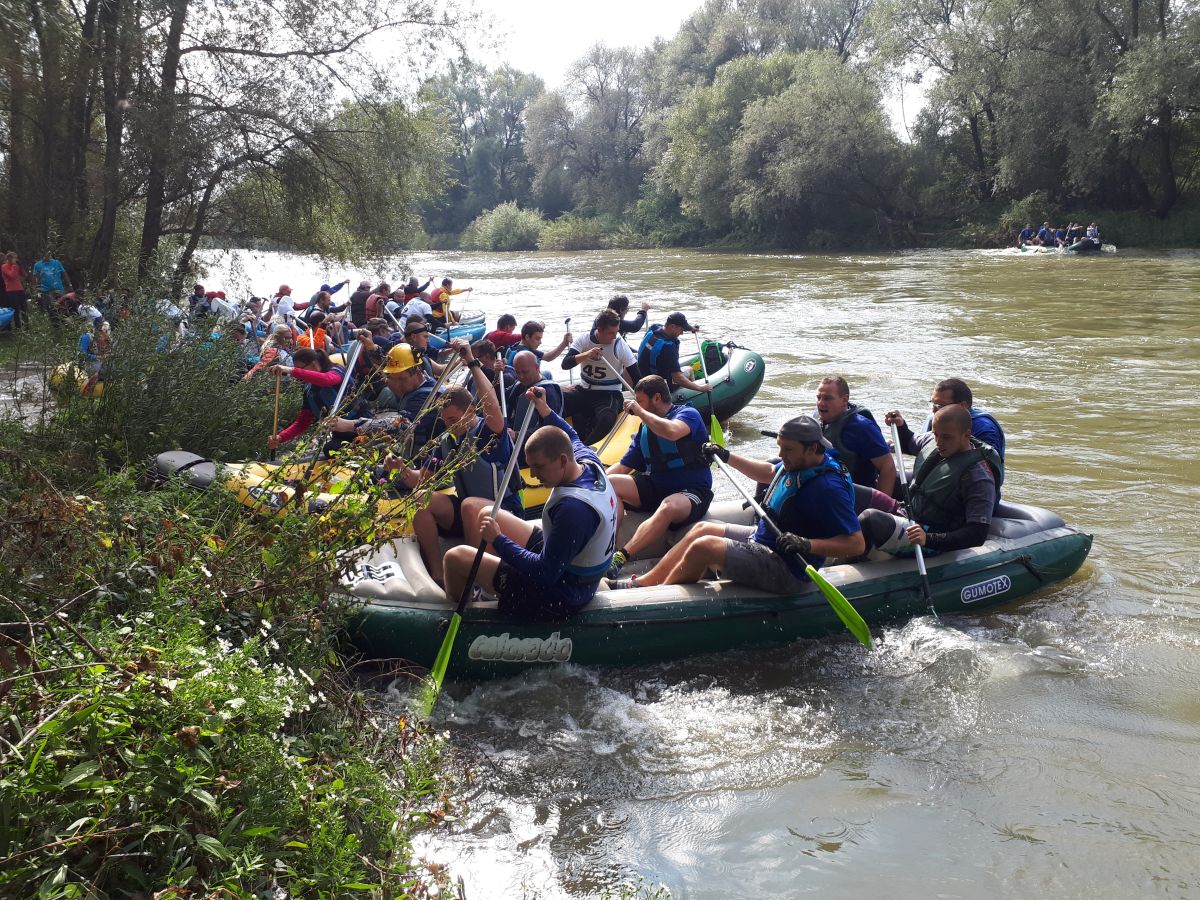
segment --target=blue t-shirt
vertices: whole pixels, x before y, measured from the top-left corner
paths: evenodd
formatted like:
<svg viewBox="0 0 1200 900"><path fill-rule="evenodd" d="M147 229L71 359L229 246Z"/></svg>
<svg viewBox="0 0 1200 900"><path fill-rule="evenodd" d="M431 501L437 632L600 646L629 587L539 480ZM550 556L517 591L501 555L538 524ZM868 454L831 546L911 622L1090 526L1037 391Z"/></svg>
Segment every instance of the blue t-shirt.
<svg viewBox="0 0 1200 900"><path fill-rule="evenodd" d="M550 513L551 531L539 552L530 551L501 534L493 543L497 555L519 573L544 583L567 608L576 609L586 605L595 593L596 584L573 584L565 569L572 559L581 552L601 524L599 516L594 509L582 501L569 497L555 504ZM592 461L603 470L599 458L593 450L582 442L568 423L554 412L540 421L543 426L552 425L564 430L572 440L574 458L579 462ZM596 484L596 471L585 465L583 473L573 484L589 488Z"/></svg>
<svg viewBox="0 0 1200 900"><path fill-rule="evenodd" d="M681 370L679 362L679 351L680 347L678 339L668 339L662 332L662 326L656 324L651 327L639 351L638 365L642 375L657 374L665 379L670 387L674 384L673 375ZM657 356L651 361L651 355L656 343L662 341Z"/></svg>
<svg viewBox="0 0 1200 900"><path fill-rule="evenodd" d="M781 530L812 539L830 538L860 532L859 520L855 512L852 494L840 475L827 470L810 479L785 501L774 520ZM776 536L763 520L759 520L753 539L774 550ZM783 557L790 571L799 578L804 577L804 563L802 559L790 555ZM817 569L825 563L825 556L810 554L806 558ZM783 472L781 487L789 487L787 480L799 477L799 472ZM776 474L782 466L780 462L776 467Z"/></svg>
<svg viewBox="0 0 1200 900"><path fill-rule="evenodd" d="M712 488L712 470L706 465L704 468L656 471L651 475L655 485L666 491L674 491L697 486ZM703 444L709 440L708 430L699 412L688 406L672 406L665 418L686 423L690 428L689 438ZM640 438L643 430L649 430L644 423L631 440L629 447L621 459L620 464L636 471L648 472L653 460L648 460L642 450ZM660 439L651 432L647 437L651 442Z"/></svg>
<svg viewBox="0 0 1200 900"><path fill-rule="evenodd" d="M844 447L858 457L850 473L854 483L874 488L878 481L878 471L871 462L872 459L891 453L878 424L864 415L858 414L849 417L842 428L840 439ZM818 414L814 409L813 418L818 418Z"/></svg>
<svg viewBox="0 0 1200 900"><path fill-rule="evenodd" d="M1030 228L1025 228L1021 230L1019 237L1020 242L1028 242L1034 235L1034 231Z"/></svg>
<svg viewBox="0 0 1200 900"><path fill-rule="evenodd" d="M34 276L40 278L41 292L63 291L64 287L62 277L65 271L61 262L56 259L52 259L48 261L40 260L34 265L33 270Z"/></svg>

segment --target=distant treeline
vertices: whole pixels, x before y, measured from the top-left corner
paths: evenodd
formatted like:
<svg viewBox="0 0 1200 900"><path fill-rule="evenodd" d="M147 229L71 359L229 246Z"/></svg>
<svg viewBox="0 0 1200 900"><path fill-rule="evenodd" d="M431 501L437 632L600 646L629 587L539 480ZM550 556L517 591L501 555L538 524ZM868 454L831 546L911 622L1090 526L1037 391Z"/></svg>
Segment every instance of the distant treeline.
<svg viewBox="0 0 1200 900"><path fill-rule="evenodd" d="M1194 3L1102 0L1094 4L1013 0L709 0L669 39L642 51L596 46L574 64L561 88L547 91L537 78L512 69L454 65L425 83L420 100L442 115L455 148L449 164L455 181L437 202L425 206L424 228L435 244L452 242L482 213L508 201L555 219L565 213L595 221L611 243L714 243L795 245L911 245L933 241L986 242L1024 218L1113 213L1168 218L1196 186L1200 139L1200 16ZM905 142L894 134L885 111L886 92L904 78L925 82L929 96ZM491 221L482 219L465 237L474 246Z"/></svg>
<svg viewBox="0 0 1200 900"><path fill-rule="evenodd" d="M1029 218L1103 216L1150 242L1185 230L1171 223L1195 222L1200 131L1200 13L1190 0L1045 0L707 0L670 39L645 49L594 47L575 63L559 89L507 66L491 71L465 58L458 43L475 25L451 0L298 0L285 4L144 0L12 0L0 22L0 250L16 249L26 261L50 245L83 284L171 274L179 285L200 242L234 244L258 240L346 259L426 246L543 246L569 248L606 245L877 246L985 242ZM905 141L896 136L885 111L888 92L903 79L923 81L929 97ZM392 54L383 66L370 51L382 42L419 51Z"/></svg>

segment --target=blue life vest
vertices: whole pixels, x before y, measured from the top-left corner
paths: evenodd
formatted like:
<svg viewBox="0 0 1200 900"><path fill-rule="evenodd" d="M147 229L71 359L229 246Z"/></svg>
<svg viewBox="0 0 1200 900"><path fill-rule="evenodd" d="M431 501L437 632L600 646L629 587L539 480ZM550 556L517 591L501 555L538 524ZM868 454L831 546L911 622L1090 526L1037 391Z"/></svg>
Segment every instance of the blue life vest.
<svg viewBox="0 0 1200 900"><path fill-rule="evenodd" d="M772 521L783 531L791 530L790 525L782 520L782 511L787 502L801 491L805 484L822 474L828 472L836 474L845 488L850 503L853 508L854 496L854 488L849 471L827 450L821 463L794 473L785 471L781 463L766 498L764 509ZM766 531L766 525L760 521L756 539ZM768 545L774 547L773 535Z"/></svg>
<svg viewBox="0 0 1200 900"><path fill-rule="evenodd" d="M657 374L657 362L664 348L673 343L677 348L680 341L665 336L661 325L653 325L647 333L639 348L639 367L643 375Z"/></svg>
<svg viewBox="0 0 1200 900"><path fill-rule="evenodd" d="M675 471L687 469L708 469L709 463L704 459L701 449L701 444L690 434L678 440L671 440L653 433L644 423L639 430L639 447L648 465L647 474L652 476L667 471ZM683 407L672 405L662 418L674 420Z"/></svg>

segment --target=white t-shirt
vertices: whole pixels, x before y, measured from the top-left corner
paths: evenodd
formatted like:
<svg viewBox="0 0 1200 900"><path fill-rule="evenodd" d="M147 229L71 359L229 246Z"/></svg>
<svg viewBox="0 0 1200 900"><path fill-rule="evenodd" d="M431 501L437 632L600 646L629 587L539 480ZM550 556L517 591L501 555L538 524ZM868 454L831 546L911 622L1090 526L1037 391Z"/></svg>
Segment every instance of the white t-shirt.
<svg viewBox="0 0 1200 900"><path fill-rule="evenodd" d="M294 298L290 295L284 295L277 298L275 304L275 314L282 317L289 325L294 317Z"/></svg>
<svg viewBox="0 0 1200 900"><path fill-rule="evenodd" d="M418 298L413 298L404 306L403 313L405 317L413 315L420 315L425 319L427 323L432 321L433 315L432 307L426 302Z"/></svg>
<svg viewBox="0 0 1200 900"><path fill-rule="evenodd" d="M607 345L598 344L592 340L589 333L576 338L570 348L581 354L598 346L602 348L602 355L597 359L580 362L580 369L585 388L595 390L622 391L623 387L620 377L624 375L624 370L636 363L637 357L623 338L619 336L611 343Z"/></svg>

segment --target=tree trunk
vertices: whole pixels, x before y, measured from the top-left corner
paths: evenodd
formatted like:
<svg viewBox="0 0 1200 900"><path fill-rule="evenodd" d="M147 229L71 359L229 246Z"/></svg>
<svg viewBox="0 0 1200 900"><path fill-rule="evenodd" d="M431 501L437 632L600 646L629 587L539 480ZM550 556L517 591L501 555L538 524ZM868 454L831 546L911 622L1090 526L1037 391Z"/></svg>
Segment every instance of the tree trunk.
<svg viewBox="0 0 1200 900"><path fill-rule="evenodd" d="M159 123L149 137L148 176L144 216L138 265L138 275L140 279L148 273L151 261L162 237L167 177L166 173L171 147L175 144L176 108L176 93L181 56L180 49L182 33L188 10L189 0L170 0L171 16L161 71L161 80L158 103Z"/></svg>
<svg viewBox="0 0 1200 900"><path fill-rule="evenodd" d="M1159 101L1157 137L1159 195L1155 208L1156 215L1160 218L1166 218L1176 202L1178 195L1177 183L1172 150L1172 134L1173 110L1168 100L1164 98Z"/></svg>
<svg viewBox="0 0 1200 900"><path fill-rule="evenodd" d="M100 221L89 260L89 269L97 282L104 280L110 271L112 250L120 201L121 171L123 148L124 105L129 92L131 79L125 35L126 29L122 24L123 0L103 0L100 10L100 22L103 40L101 73L103 92L102 96L105 131L105 148Z"/></svg>
<svg viewBox="0 0 1200 900"><path fill-rule="evenodd" d="M986 200L988 196L986 171L987 166L980 132L978 114L971 113L967 117L971 135L975 158L976 170L978 175L976 190L979 200Z"/></svg>

